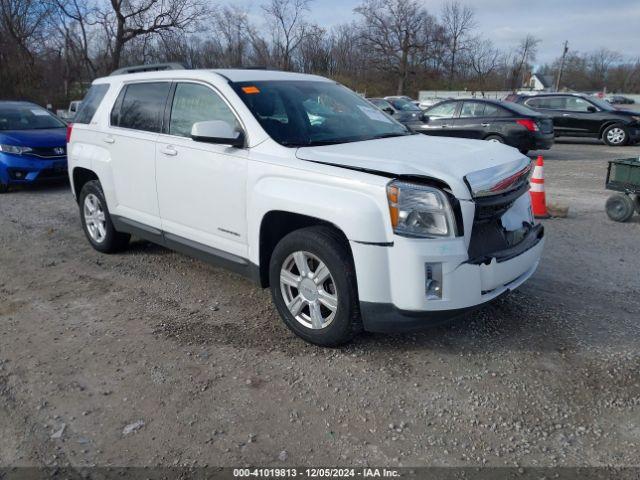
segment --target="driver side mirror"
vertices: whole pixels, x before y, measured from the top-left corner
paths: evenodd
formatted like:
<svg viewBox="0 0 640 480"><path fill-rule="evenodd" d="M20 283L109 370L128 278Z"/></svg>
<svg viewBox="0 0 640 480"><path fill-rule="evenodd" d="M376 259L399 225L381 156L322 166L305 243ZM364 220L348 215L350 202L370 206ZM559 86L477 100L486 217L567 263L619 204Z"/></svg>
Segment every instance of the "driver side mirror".
<svg viewBox="0 0 640 480"><path fill-rule="evenodd" d="M429 123L430 119L429 115L425 114L424 115L423 113L421 118L424 123Z"/></svg>
<svg viewBox="0 0 640 480"><path fill-rule="evenodd" d="M191 138L195 141L207 143L227 145L238 148L243 148L245 145L245 133L238 129L233 127L226 122L217 120L194 123L191 130Z"/></svg>
<svg viewBox="0 0 640 480"><path fill-rule="evenodd" d="M595 107L593 106L589 106L588 105L587 110L589 113L594 113L598 111L599 110Z"/></svg>

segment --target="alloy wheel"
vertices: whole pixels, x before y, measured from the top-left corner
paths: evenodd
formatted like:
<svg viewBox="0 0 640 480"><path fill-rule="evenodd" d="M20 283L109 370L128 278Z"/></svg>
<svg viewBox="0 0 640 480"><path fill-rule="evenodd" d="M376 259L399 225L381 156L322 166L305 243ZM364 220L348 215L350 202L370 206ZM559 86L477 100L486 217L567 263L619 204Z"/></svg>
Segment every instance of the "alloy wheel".
<svg viewBox="0 0 640 480"><path fill-rule="evenodd" d="M97 196L90 192L85 198L83 207L83 211L86 228L91 238L97 243L102 243L105 239L107 234L106 227L106 216L100 200Z"/></svg>
<svg viewBox="0 0 640 480"><path fill-rule="evenodd" d="M335 318L338 306L338 297L335 282L331 273L325 263L312 253L304 251L296 251L288 256L283 263L280 274L280 287L286 305L290 313L300 324L308 328L316 330L327 327Z"/></svg>

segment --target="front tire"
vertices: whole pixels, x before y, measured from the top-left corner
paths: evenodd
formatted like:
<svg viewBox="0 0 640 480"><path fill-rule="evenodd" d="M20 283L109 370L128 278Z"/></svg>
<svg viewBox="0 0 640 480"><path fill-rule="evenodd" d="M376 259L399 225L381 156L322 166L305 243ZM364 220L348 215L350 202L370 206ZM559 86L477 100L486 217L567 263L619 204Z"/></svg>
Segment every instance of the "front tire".
<svg viewBox="0 0 640 480"><path fill-rule="evenodd" d="M270 286L274 303L284 322L291 331L308 342L327 347L334 347L348 342L362 329L360 316L355 269L350 251L346 242L337 231L328 227L318 226L297 230L287 235L277 244L271 257L269 269Z"/></svg>
<svg viewBox="0 0 640 480"><path fill-rule="evenodd" d="M0 182L0 194L7 193L9 189L9 188L8 184L3 184L5 183Z"/></svg>
<svg viewBox="0 0 640 480"><path fill-rule="evenodd" d="M605 209L606 207L606 212L610 219L619 222L626 222L633 216L635 208L634 200L630 196L623 194L616 194L609 197L606 202Z"/></svg>
<svg viewBox="0 0 640 480"><path fill-rule="evenodd" d="M95 179L86 183L80 192L79 201L80 214L82 226L86 236L94 249L103 253L114 253L122 250L127 246L130 239L130 235L116 231L114 227L109 213L100 182Z"/></svg>
<svg viewBox="0 0 640 480"><path fill-rule="evenodd" d="M627 144L629 140L629 135L627 129L623 125L619 124L615 124L606 128L603 133L602 139L606 145L611 146L623 146Z"/></svg>

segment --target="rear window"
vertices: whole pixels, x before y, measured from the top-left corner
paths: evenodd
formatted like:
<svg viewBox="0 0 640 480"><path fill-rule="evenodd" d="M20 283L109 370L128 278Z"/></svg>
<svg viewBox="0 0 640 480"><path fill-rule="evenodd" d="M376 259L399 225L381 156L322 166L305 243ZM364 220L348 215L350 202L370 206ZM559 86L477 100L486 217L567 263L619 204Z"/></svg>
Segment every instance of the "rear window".
<svg viewBox="0 0 640 480"><path fill-rule="evenodd" d="M84 99L80 104L77 112L73 119L73 123L79 123L86 124L90 123L102 100L106 94L109 88L109 84L96 84L91 87L87 93Z"/></svg>
<svg viewBox="0 0 640 480"><path fill-rule="evenodd" d="M525 105L529 106L529 107L545 109L560 110L565 109L566 101L565 97L553 96L548 97L544 97L532 98L525 101Z"/></svg>
<svg viewBox="0 0 640 480"><path fill-rule="evenodd" d="M169 82L151 82L127 85L120 94L114 106L111 116L111 125L126 128L152 132L160 132L162 127L162 122L166 101L171 85Z"/></svg>

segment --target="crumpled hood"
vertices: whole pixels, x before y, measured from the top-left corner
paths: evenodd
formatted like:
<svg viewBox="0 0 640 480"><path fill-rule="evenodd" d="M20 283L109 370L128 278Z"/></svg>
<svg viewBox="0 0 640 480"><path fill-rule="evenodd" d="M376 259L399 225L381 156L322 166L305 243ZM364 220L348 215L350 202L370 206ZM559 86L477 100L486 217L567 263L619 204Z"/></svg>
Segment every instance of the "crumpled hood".
<svg viewBox="0 0 640 480"><path fill-rule="evenodd" d="M62 147L66 146L66 128L62 128L19 130L0 130L0 143L18 146L31 147Z"/></svg>
<svg viewBox="0 0 640 480"><path fill-rule="evenodd" d="M415 135L326 146L302 147L297 150L296 155L300 159L394 175L420 176L433 178L443 181L449 185L457 199L471 199L471 194L463 178L470 173L500 166L499 171L510 172L510 166L515 166L522 163L524 157L517 149L495 142L428 136L421 134ZM499 175L495 183L502 179Z"/></svg>

